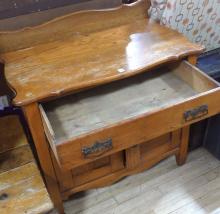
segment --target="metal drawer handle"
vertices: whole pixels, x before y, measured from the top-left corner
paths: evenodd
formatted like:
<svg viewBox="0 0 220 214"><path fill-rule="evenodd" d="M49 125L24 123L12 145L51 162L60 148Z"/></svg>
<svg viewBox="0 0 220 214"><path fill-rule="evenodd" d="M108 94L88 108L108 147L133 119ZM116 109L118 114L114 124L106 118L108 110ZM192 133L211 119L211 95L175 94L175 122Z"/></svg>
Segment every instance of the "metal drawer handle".
<svg viewBox="0 0 220 214"><path fill-rule="evenodd" d="M194 120L204 116L208 114L208 105L203 105L201 106L191 110L186 111L184 114L184 118L186 122Z"/></svg>
<svg viewBox="0 0 220 214"><path fill-rule="evenodd" d="M97 157L102 155L103 153L108 151L109 150L113 148L112 141L112 139L106 139L108 140L100 141L99 141L94 144L90 147L84 147L82 148L82 152L85 158L93 157Z"/></svg>

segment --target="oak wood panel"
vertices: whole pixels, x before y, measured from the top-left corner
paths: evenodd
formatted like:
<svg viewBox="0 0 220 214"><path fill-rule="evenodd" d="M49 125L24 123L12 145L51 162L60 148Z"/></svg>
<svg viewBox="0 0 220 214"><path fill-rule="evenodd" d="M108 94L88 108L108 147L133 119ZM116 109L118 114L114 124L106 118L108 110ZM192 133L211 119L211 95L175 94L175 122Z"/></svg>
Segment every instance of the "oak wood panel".
<svg viewBox="0 0 220 214"><path fill-rule="evenodd" d="M125 168L124 165L124 156L123 152L119 152L109 156L105 157L97 160L90 163L73 169L72 171L74 183L74 187L76 187L100 178L110 174L121 170Z"/></svg>
<svg viewBox="0 0 220 214"><path fill-rule="evenodd" d="M124 164L125 160L124 159L124 151L120 152L114 154L110 156L111 162L111 172L115 172L125 167Z"/></svg>
<svg viewBox="0 0 220 214"><path fill-rule="evenodd" d="M125 150L126 164L127 169L133 169L139 166L141 160L141 156L140 145L137 145L135 146Z"/></svg>
<svg viewBox="0 0 220 214"><path fill-rule="evenodd" d="M172 134L170 133L167 134L163 135L160 137L152 140L148 142L144 143L140 145L141 159L142 164L148 162L152 161L150 160L154 160L158 157L162 156L167 153L176 149L179 149L179 146L173 147L172 142Z"/></svg>
<svg viewBox="0 0 220 214"><path fill-rule="evenodd" d="M102 84L127 77L153 68L166 62L179 59L191 54L197 54L203 52L203 47L193 44L180 34L170 29L164 27L147 19L146 14L145 1L141 0L131 6L124 6L116 10L112 10L101 12L91 12L77 13L66 17L32 29L23 30L16 33L2 33L0 36L0 48L3 52L12 50L14 46L21 48L29 47L29 48L1 55L5 62L5 74L9 83L16 90L17 94L13 104L22 105L32 102L52 98L84 88ZM43 42L47 44L32 44L33 41L38 43ZM21 41L25 41L25 44L16 44ZM60 41L49 42L48 39ZM3 47L8 44L12 47ZM45 35L40 35L45 31ZM72 27L74 24L74 33ZM52 35L48 36L50 32Z"/></svg>
<svg viewBox="0 0 220 214"><path fill-rule="evenodd" d="M79 168L73 169L72 171L75 187L79 186L81 185L92 181L105 176L111 173L111 168L110 157L106 157L90 163L86 165L84 165Z"/></svg>
<svg viewBox="0 0 220 214"><path fill-rule="evenodd" d="M157 152L150 152L155 149L158 150L162 145L167 144L169 149L170 150L174 149L178 147L178 145L174 146L172 141L175 136L173 133L168 133L154 139L141 144L140 145L140 153L141 161L144 161L145 158L148 158L148 155L149 155L149 159L153 158L151 157L157 155ZM147 155L145 154L149 154Z"/></svg>
<svg viewBox="0 0 220 214"><path fill-rule="evenodd" d="M220 86L220 84L212 78L203 72L199 69L188 62L184 62L186 63L182 63L181 69L180 69L177 67L173 70L176 75L183 80L188 84L195 90L198 92L203 92L209 90L207 89L212 89L216 87L216 86Z"/></svg>

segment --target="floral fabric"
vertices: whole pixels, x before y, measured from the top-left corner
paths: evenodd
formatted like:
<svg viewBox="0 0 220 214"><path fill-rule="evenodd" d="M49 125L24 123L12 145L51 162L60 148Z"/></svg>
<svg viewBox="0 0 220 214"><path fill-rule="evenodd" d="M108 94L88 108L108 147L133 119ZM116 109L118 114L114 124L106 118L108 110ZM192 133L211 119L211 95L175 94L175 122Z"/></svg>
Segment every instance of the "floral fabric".
<svg viewBox="0 0 220 214"><path fill-rule="evenodd" d="M209 50L215 49L220 47L220 0L164 0L166 1L158 0L152 0L152 7L150 10L150 14L153 19L160 20L161 24L165 25L182 33L186 36L193 42L203 44Z"/></svg>

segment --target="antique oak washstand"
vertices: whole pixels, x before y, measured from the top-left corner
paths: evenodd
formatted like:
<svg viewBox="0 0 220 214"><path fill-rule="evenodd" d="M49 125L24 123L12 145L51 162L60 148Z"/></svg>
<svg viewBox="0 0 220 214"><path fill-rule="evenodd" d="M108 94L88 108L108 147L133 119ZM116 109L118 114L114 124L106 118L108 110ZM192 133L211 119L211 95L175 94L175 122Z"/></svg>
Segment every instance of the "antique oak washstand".
<svg viewBox="0 0 220 214"><path fill-rule="evenodd" d="M21 107L24 112L30 128L48 190L55 205L60 213L64 212L62 202L72 194L77 192L110 184L126 176L145 170L170 155L175 155L178 164L182 165L186 161L188 144L189 128L191 124L220 112L220 91L219 84L204 74L194 66L197 56L203 51L203 47L190 42L180 34L149 20L146 14L150 3L146 0L141 0L128 6L102 11L86 11L68 15L38 26L15 31L0 33L0 56L4 64L4 73L7 81L16 94L13 101L14 105Z"/></svg>

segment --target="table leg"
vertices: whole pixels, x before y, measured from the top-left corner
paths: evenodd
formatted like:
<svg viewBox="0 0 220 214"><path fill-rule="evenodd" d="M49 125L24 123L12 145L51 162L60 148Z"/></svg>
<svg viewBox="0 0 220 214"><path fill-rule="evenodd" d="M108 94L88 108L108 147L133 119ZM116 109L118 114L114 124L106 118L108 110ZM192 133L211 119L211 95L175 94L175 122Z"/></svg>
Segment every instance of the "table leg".
<svg viewBox="0 0 220 214"><path fill-rule="evenodd" d="M37 103L33 103L26 106L22 107L29 125L29 126L35 146L41 167L48 191L50 195L55 207L59 212L60 214L64 214L64 210L62 201L57 180L52 162L52 161L49 150L49 146L46 138L44 132L43 126L39 109Z"/></svg>
<svg viewBox="0 0 220 214"><path fill-rule="evenodd" d="M181 133L180 148L179 152L176 156L176 160L177 164L181 166L181 165L185 164L187 157L189 141L190 126L185 126L187 127L182 128Z"/></svg>

